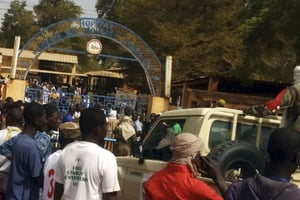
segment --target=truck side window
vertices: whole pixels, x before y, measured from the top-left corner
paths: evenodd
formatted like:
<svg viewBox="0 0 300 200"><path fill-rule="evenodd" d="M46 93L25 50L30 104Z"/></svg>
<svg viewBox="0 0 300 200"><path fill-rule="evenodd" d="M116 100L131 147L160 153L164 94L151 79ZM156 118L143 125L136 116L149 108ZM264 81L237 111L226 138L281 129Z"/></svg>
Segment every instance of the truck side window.
<svg viewBox="0 0 300 200"><path fill-rule="evenodd" d="M256 141L257 126L255 125L251 125L239 123L237 125L236 140L239 140L248 142L254 145L255 145Z"/></svg>
<svg viewBox="0 0 300 200"><path fill-rule="evenodd" d="M145 143L143 147L143 155L145 159L150 159L167 161L170 160L172 155L170 150L170 146L174 137L179 134L182 133L185 121L185 119L174 119L170 120L163 120L160 122L158 124L153 130L150 137L149 138Z"/></svg>
<svg viewBox="0 0 300 200"><path fill-rule="evenodd" d="M250 125L246 124L238 123L237 128L236 139L248 142L254 145L256 145L256 139L257 129L257 125ZM259 149L263 151L266 155L266 150L269 137L274 128L268 127L263 125L261 129L261 136L260 140Z"/></svg>
<svg viewBox="0 0 300 200"><path fill-rule="evenodd" d="M214 121L211 127L209 138L209 147L212 148L222 143L229 141L231 137L231 131L232 123L227 121L215 120L217 121Z"/></svg>

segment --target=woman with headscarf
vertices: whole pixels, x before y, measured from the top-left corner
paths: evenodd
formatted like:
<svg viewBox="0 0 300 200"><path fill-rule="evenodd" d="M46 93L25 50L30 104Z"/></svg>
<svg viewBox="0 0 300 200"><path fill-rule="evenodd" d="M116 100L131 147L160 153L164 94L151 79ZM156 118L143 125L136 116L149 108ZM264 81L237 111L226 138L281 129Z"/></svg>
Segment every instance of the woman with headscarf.
<svg viewBox="0 0 300 200"><path fill-rule="evenodd" d="M187 199L191 200L195 199L200 200L219 200L223 198L217 194L215 190L202 181L196 178L197 171L198 171L196 167L193 163L193 159L198 155L203 147L203 143L199 138L194 135L190 133L181 133L175 137L171 144L172 158L165 168L153 174L144 186L145 192L145 196L146 200L168 200Z"/></svg>

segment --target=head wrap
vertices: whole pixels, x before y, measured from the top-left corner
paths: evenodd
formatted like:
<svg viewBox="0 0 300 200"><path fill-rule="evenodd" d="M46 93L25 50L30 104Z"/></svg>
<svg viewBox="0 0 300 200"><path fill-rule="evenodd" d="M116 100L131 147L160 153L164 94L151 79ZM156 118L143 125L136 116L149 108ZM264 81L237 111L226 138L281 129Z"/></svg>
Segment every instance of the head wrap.
<svg viewBox="0 0 300 200"><path fill-rule="evenodd" d="M220 100L217 100L216 104L218 105L216 106L224 107L226 103L227 102L223 99L219 99Z"/></svg>
<svg viewBox="0 0 300 200"><path fill-rule="evenodd" d="M294 80L294 84L296 84L300 83L300 66L299 65L295 67L294 70L293 78Z"/></svg>
<svg viewBox="0 0 300 200"><path fill-rule="evenodd" d="M109 117L109 119L117 119L117 111L115 110L110 110Z"/></svg>
<svg viewBox="0 0 300 200"><path fill-rule="evenodd" d="M175 137L171 145L172 157L171 162L187 165L190 169L194 176L195 174L196 176L197 170L192 163L192 159L194 158L197 153L201 151L203 147L203 143L200 138L190 133L181 133Z"/></svg>
<svg viewBox="0 0 300 200"><path fill-rule="evenodd" d="M64 122L66 123L61 123L59 126L59 128L62 132L64 136L62 137L72 139L76 139L80 138L81 135L79 127L79 124L74 122Z"/></svg>

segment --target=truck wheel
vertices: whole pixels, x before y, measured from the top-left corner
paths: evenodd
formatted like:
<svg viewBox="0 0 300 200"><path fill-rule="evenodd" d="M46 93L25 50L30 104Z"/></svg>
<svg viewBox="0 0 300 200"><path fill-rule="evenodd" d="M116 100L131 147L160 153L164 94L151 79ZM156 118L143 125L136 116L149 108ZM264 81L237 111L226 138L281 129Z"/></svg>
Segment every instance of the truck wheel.
<svg viewBox="0 0 300 200"><path fill-rule="evenodd" d="M266 160L262 152L260 151L254 146L249 143L242 141L230 141L221 144L212 149L208 155L214 160L219 163L222 173L226 181L230 181L231 182L244 179L251 176L263 171L266 163Z"/></svg>

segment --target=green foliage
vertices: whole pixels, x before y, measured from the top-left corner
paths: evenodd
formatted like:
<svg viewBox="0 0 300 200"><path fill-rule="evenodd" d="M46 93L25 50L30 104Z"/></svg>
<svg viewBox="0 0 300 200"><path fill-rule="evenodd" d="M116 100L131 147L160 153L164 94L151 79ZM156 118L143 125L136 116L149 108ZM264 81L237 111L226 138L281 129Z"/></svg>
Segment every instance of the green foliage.
<svg viewBox="0 0 300 200"><path fill-rule="evenodd" d="M95 7L98 13L98 18L106 18L113 8L114 4L115 4L116 0L98 0L96 3Z"/></svg>
<svg viewBox="0 0 300 200"><path fill-rule="evenodd" d="M218 1L210 0L175 0L171 2L167 0L119 0L114 2L114 6L108 17L128 27L136 32L152 47L159 57L163 64L166 55L173 55L173 79L180 80L194 78L204 75L223 76L238 79L246 82L251 79L291 82L292 69L299 61L300 33L300 1L294 0L222 0ZM109 0L99 0L97 10L101 10L102 6L106 5Z"/></svg>
<svg viewBox="0 0 300 200"><path fill-rule="evenodd" d="M229 3L232 1L216 1L192 0L183 1L177 0L171 2L167 0L154 0L150 1L144 0L128 0L124 1L118 1L115 5L111 19L118 21L132 29L144 39L154 50L160 58L163 64L166 55L173 55L173 71L180 72L173 75L176 80L181 79L194 78L206 74L223 75L227 75L239 65L243 56L243 48L242 41L238 34L234 31L236 11L240 3Z"/></svg>
<svg viewBox="0 0 300 200"><path fill-rule="evenodd" d="M34 10L37 16L37 20L39 24L41 27L45 27L50 25L56 22L66 19L78 17L82 14L82 10L81 7L77 6L73 1L69 0L54 0L56 1L50 0L40 0L39 4L35 6L34 5Z"/></svg>
<svg viewBox="0 0 300 200"><path fill-rule="evenodd" d="M183 80L207 75L239 79L246 82L252 79L289 82L292 80L292 70L300 61L300 1L296 0L205 0L102 0L98 0L96 7L99 17L103 17L128 27L143 38L158 56L163 64L167 55L173 55L173 80ZM39 28L45 27L61 20L76 17L82 13L81 9L70 0L40 0L38 5L34 6L35 18L32 12L25 10L26 1L14 0L4 17L0 35L0 45L7 47L13 47L14 36L20 35L23 43L29 40ZM97 69L105 69L113 66L126 67L128 74L137 73L137 77L143 79L142 70L136 70L136 63L122 61L105 57L101 57L101 65L98 58L79 55L81 72ZM126 51L111 41L101 38L104 46L103 54L130 57ZM84 51L85 44L90 38L77 38L64 41L56 46L58 47Z"/></svg>
<svg viewBox="0 0 300 200"><path fill-rule="evenodd" d="M30 11L25 10L26 2L27 1L23 1L15 0L13 1L12 1L8 10L7 13L4 14L4 18L2 24L0 36L0 43L2 47L7 47L12 48L14 44L14 40L15 36L21 36L21 40L20 45L21 46L28 40L32 37L32 35L38 31L38 27L35 22L33 17L33 13Z"/></svg>
<svg viewBox="0 0 300 200"><path fill-rule="evenodd" d="M5 15L2 24L0 36L2 46L9 47L13 47L14 37L18 35L21 36L21 47L30 39L32 38L34 34L38 32L40 28L44 27L59 21L70 18L78 17L82 12L80 7L74 4L74 2L69 0L41 0L38 5L34 6L35 15L33 15L32 11L28 11L25 9L26 5L26 1L15 0L11 2L10 7ZM64 43L65 47L66 46L72 47L73 44L78 44L78 39L77 42ZM48 34L54 34L49 32ZM58 27L58 29L62 27Z"/></svg>
<svg viewBox="0 0 300 200"><path fill-rule="evenodd" d="M246 57L240 69L244 68L249 70L248 77L252 79L258 79L274 81L292 82L292 70L299 60L299 49L297 46L299 39L299 29L300 27L295 17L299 17L300 5L299 1L289 0L283 2L275 0L266 0L256 6L255 13L250 8L247 17L242 22L239 28L244 40L244 45L246 48ZM257 1L249 1L253 3ZM285 77L281 75L285 73ZM242 10L245 12L246 9Z"/></svg>

